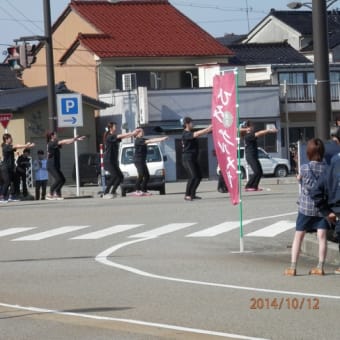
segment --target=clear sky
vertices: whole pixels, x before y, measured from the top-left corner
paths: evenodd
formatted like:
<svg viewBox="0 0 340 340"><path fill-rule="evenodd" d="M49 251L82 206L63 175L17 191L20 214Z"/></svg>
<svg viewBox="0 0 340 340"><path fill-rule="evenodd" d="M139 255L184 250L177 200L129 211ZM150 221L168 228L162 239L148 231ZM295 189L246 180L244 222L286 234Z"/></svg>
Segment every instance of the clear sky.
<svg viewBox="0 0 340 340"><path fill-rule="evenodd" d="M250 28L254 27L258 22L268 14L271 8L286 10L286 4L291 0L169 0L172 4L211 34L214 36L221 36L227 33L247 33L248 29L248 23ZM13 43L13 39L23 36L32 35L43 35L43 0L0 0L0 53L6 51L7 46ZM52 22L54 22L62 12L69 2L69 0L51 0Z"/></svg>

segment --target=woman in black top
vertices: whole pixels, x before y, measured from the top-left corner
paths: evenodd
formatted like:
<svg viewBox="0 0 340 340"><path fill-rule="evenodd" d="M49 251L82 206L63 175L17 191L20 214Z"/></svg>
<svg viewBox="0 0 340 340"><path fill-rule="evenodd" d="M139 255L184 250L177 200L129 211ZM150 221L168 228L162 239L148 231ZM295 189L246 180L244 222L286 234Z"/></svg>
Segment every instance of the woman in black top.
<svg viewBox="0 0 340 340"><path fill-rule="evenodd" d="M116 197L116 191L118 187L124 178L119 166L118 156L119 152L119 145L122 139L136 136L139 131L139 128L129 133L121 134L117 135L116 131L117 129L117 124L114 122L110 122L107 127L104 136L104 143L105 147L104 158L104 166L105 170L109 172L109 177L106 182L106 187L102 197L105 199L110 199Z"/></svg>
<svg viewBox="0 0 340 340"><path fill-rule="evenodd" d="M259 160L258 153L258 144L257 142L258 138L266 135L270 133L277 133L277 129L268 129L255 132L253 124L249 120L242 124L241 132L244 136L245 152L246 160L248 164L251 168L254 173L250 176L245 188L246 191L261 191L258 186L262 176L263 176L263 172L261 164Z"/></svg>
<svg viewBox="0 0 340 340"><path fill-rule="evenodd" d="M61 192L61 190L66 181L64 176L61 170L60 157L60 150L63 145L68 145L73 143L77 141L81 141L85 139L85 136L79 137L79 136L72 138L68 139L58 140L57 132L52 132L47 134L47 168L49 175L54 179L50 187L50 194L46 196L46 200L62 200L63 198Z"/></svg>
<svg viewBox="0 0 340 340"><path fill-rule="evenodd" d="M168 139L168 136L158 138L148 139L144 139L144 132L141 128L136 137L134 145L135 145L134 162L138 173L138 177L136 183L136 187L135 196L147 196L151 195L147 191L147 185L150 178L149 170L148 169L146 160L147 156L147 145L151 143L155 143L162 142Z"/></svg>
<svg viewBox="0 0 340 340"><path fill-rule="evenodd" d="M183 121L184 129L182 137L182 164L186 171L188 176L188 180L186 188L185 200L190 201L194 199L199 199L200 197L196 196L196 192L199 185L202 177L201 172L198 161L199 149L198 138L211 132L213 127L211 125L205 129L193 132L193 121L190 117L186 117Z"/></svg>
<svg viewBox="0 0 340 340"><path fill-rule="evenodd" d="M13 196L8 197L8 191L11 184L13 185L12 192L14 192L15 170L15 154L16 150L21 149L30 149L36 145L33 143L28 143L24 145L13 145L13 140L11 135L6 133L3 136L2 150L3 160L1 164L1 175L3 184L1 189L0 200L1 203L5 203L9 200L15 200Z"/></svg>

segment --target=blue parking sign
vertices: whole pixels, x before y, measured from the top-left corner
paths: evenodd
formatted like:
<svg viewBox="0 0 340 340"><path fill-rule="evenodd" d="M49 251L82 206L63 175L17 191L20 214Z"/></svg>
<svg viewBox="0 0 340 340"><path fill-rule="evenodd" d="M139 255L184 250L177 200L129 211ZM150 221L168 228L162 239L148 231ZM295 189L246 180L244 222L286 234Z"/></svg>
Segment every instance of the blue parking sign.
<svg viewBox="0 0 340 340"><path fill-rule="evenodd" d="M79 127L83 126L83 116L82 95L79 93L68 93L64 94L57 94L57 103L58 123L58 127Z"/></svg>
<svg viewBox="0 0 340 340"><path fill-rule="evenodd" d="M72 98L62 98L61 101L61 105L62 115L71 115L78 114L78 98L76 97Z"/></svg>

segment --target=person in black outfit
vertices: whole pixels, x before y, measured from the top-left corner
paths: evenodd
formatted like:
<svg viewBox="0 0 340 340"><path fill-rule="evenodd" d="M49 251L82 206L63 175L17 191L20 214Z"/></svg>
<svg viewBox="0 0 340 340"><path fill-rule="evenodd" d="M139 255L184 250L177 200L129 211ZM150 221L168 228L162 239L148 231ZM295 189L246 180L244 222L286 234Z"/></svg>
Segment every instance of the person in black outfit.
<svg viewBox="0 0 340 340"><path fill-rule="evenodd" d="M114 122L110 122L107 127L104 136L104 143L105 147L104 158L104 166L105 170L109 172L109 176L106 182L106 187L102 197L105 199L110 199L116 197L116 191L121 182L123 181L124 177L120 169L118 157L119 153L119 145L122 139L136 136L139 131L139 128L129 133L121 134L117 135L116 131L117 129L117 124Z"/></svg>
<svg viewBox="0 0 340 340"><path fill-rule="evenodd" d="M266 135L270 133L277 133L277 129L268 129L255 132L253 124L249 120L242 125L241 131L244 135L245 152L246 160L248 164L251 168L254 173L250 176L245 188L246 191L262 191L259 187L260 180L263 175L263 172L261 164L259 160L258 153L258 144L257 142L258 138Z"/></svg>
<svg viewBox="0 0 340 340"><path fill-rule="evenodd" d="M12 195L14 194L15 170L15 154L16 150L21 149L26 149L24 148L30 149L36 145L33 143L28 143L24 145L13 145L13 140L10 134L7 133L3 135L2 152L3 156L3 160L1 164L1 170L2 184L0 198L0 203L7 203L8 201L12 201L16 200ZM9 187L12 186L11 191L11 196L8 195Z"/></svg>
<svg viewBox="0 0 340 340"><path fill-rule="evenodd" d="M79 136L72 138L68 139L58 140L57 132L51 132L47 134L47 168L49 175L54 179L50 187L50 194L46 195L46 200L63 200L61 190L66 181L64 176L61 170L60 155L60 150L63 145L68 145L73 143L77 141L81 141L85 139L85 136L79 137Z"/></svg>
<svg viewBox="0 0 340 340"><path fill-rule="evenodd" d="M187 173L188 177L185 196L185 201L191 201L195 199L201 199L196 194L197 189L201 181L202 177L200 167L198 162L199 150L198 138L211 132L212 130L212 125L211 125L205 129L193 132L193 120L189 117L185 117L183 121L184 129L182 137L182 163Z"/></svg>
<svg viewBox="0 0 340 340"><path fill-rule="evenodd" d="M158 138L148 139L144 139L144 132L141 128L136 137L134 145L135 145L134 162L136 168L138 173L138 177L136 183L136 187L135 196L149 196L150 194L147 190L147 185L150 178L149 169L148 171L147 163L146 158L147 160L147 145L151 143L155 143L162 142L168 139L168 136Z"/></svg>
<svg viewBox="0 0 340 340"><path fill-rule="evenodd" d="M16 181L16 186L15 191L16 195L20 195L20 184L22 184L22 193L24 197L27 197L28 193L27 184L27 176L26 174L28 169L30 168L31 164L29 156L30 156L30 150L26 148L26 149L23 150L23 154L18 157L17 161L16 174L16 178L15 183Z"/></svg>

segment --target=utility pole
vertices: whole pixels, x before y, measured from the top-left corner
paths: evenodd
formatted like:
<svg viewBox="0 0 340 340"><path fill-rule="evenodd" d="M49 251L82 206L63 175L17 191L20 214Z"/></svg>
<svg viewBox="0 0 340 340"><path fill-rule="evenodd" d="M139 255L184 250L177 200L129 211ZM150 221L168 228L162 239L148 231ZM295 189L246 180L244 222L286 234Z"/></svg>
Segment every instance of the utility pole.
<svg viewBox="0 0 340 340"><path fill-rule="evenodd" d="M325 0L313 0L312 5L313 34L314 50L314 67L316 83L316 113L317 135L319 138L325 141L329 138L330 132L331 110L330 82L329 69L329 59L328 36L328 16L326 2Z"/></svg>
<svg viewBox="0 0 340 340"><path fill-rule="evenodd" d="M56 100L55 83L54 68L53 47L52 34L51 21L51 17L50 0L43 0L44 14L44 24L46 59L47 82L48 94L48 107L49 129L51 131L57 131L57 122L56 117L57 111Z"/></svg>

